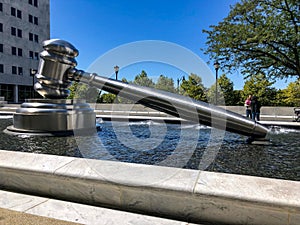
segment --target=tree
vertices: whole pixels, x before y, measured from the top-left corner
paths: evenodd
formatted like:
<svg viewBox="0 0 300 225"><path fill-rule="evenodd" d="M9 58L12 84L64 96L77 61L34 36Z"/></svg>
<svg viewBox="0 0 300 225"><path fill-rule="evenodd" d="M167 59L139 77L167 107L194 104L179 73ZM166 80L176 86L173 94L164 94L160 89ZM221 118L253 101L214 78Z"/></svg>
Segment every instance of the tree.
<svg viewBox="0 0 300 225"><path fill-rule="evenodd" d="M70 93L68 97L66 98L69 99L73 99L75 96L76 91L78 84L78 82L73 82L68 89L69 89Z"/></svg>
<svg viewBox="0 0 300 225"><path fill-rule="evenodd" d="M70 93L70 94L68 97L68 99L84 99L88 102L93 102L93 103L97 101L97 96L98 98L99 91L97 88L88 86L88 85L81 83L75 82L69 87Z"/></svg>
<svg viewBox="0 0 300 225"><path fill-rule="evenodd" d="M270 86L272 86L274 82L270 82L263 73L258 75L254 75L252 76L245 82L243 90L243 96L244 100L250 95L254 96L254 95L258 97L262 105L264 105L271 106L276 104L276 94L277 92L275 88Z"/></svg>
<svg viewBox="0 0 300 225"><path fill-rule="evenodd" d="M244 105L245 99L243 99L243 91L241 90L234 90L233 93L233 98L235 103L232 105Z"/></svg>
<svg viewBox="0 0 300 225"><path fill-rule="evenodd" d="M283 100L282 100L287 106L300 107L300 79L297 80L297 81L289 83L289 84L286 89L284 89L283 88L281 97L282 95Z"/></svg>
<svg viewBox="0 0 300 225"><path fill-rule="evenodd" d="M122 82L127 83L128 83L128 80L127 79L123 77L121 80Z"/></svg>
<svg viewBox="0 0 300 225"><path fill-rule="evenodd" d="M111 93L103 93L100 98L100 102L105 103L114 103L114 102L116 99L116 95Z"/></svg>
<svg viewBox="0 0 300 225"><path fill-rule="evenodd" d="M157 89L166 91L174 93L176 92L176 90L174 86L174 82L172 78L169 78L163 75L160 75L160 76L156 84L155 83L155 88Z"/></svg>
<svg viewBox="0 0 300 225"><path fill-rule="evenodd" d="M235 94L234 96L233 83L225 74L224 74L220 76L218 80L218 98L218 104L224 105L222 104L229 105L234 105L238 103L238 99L237 101ZM216 86L214 83L210 88L207 94L210 100L210 102L215 102Z"/></svg>
<svg viewBox="0 0 300 225"><path fill-rule="evenodd" d="M137 75L134 80L133 83L141 86L152 87L156 86L155 85L153 81L151 80L153 79L148 78L147 74L143 69L141 73L142 74Z"/></svg>
<svg viewBox="0 0 300 225"><path fill-rule="evenodd" d="M204 33L208 34L207 47L205 53L209 55L211 59L215 59L217 55L219 61L225 69L231 70L237 68L241 68L243 73L247 78L249 75L265 73L270 78L285 78L293 76L300 77L300 32L299 28L300 16L299 10L300 6L299 0L242 0L241 3L237 3L231 10L228 16L221 22L217 25L210 26L211 30L203 30Z"/></svg>
<svg viewBox="0 0 300 225"><path fill-rule="evenodd" d="M206 90L203 84L202 83L202 79L198 76L195 74L191 73L187 80L183 80L180 86L180 93L186 96L188 96L196 100L204 101L207 102Z"/></svg>

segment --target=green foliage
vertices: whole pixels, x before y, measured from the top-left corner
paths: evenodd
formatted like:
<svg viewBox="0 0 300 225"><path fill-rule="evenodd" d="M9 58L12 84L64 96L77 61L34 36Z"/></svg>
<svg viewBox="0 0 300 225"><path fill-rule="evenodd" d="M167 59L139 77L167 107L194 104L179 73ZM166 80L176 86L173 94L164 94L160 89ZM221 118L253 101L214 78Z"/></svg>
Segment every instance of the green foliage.
<svg viewBox="0 0 300 225"><path fill-rule="evenodd" d="M74 99L76 90L78 85L78 82L73 82L69 88L70 93L68 97L66 98L69 99Z"/></svg>
<svg viewBox="0 0 300 225"><path fill-rule="evenodd" d="M268 81L268 80L265 75L261 74L252 76L245 82L243 90L243 96L244 100L250 95L254 96L254 95L258 97L260 100L261 104L267 106L271 106L276 104L276 89L272 87L273 82Z"/></svg>
<svg viewBox="0 0 300 225"><path fill-rule="evenodd" d="M103 103L114 103L116 99L116 95L111 93L103 93L100 98L100 102Z"/></svg>
<svg viewBox="0 0 300 225"><path fill-rule="evenodd" d="M289 84L286 89L282 90L282 95L281 93L282 100L287 106L300 107L300 79L297 80L297 81L289 83Z"/></svg>
<svg viewBox="0 0 300 225"><path fill-rule="evenodd" d="M236 96L234 94L234 86L232 81L224 74L223 75L222 74L218 80L218 85L219 85L224 97L225 104L228 105L236 105L237 101Z"/></svg>
<svg viewBox="0 0 300 225"><path fill-rule="evenodd" d="M128 82L126 78L122 78L121 81L125 83L129 83Z"/></svg>
<svg viewBox="0 0 300 225"><path fill-rule="evenodd" d="M153 79L148 78L147 73L143 70L142 70L141 74L137 75L134 80L133 83L141 86L150 87L154 87L155 85L153 81L151 80Z"/></svg>
<svg viewBox="0 0 300 225"><path fill-rule="evenodd" d="M244 100L242 96L243 96L243 91L241 90L233 90L233 100L234 98L233 102L235 103L231 104L227 104L230 105L244 105L245 100Z"/></svg>
<svg viewBox="0 0 300 225"><path fill-rule="evenodd" d="M202 81L201 77L200 77L195 74L191 73L187 80L183 80L180 86L180 93L186 96L188 96L196 100L204 101L207 102L206 90L203 84L202 85Z"/></svg>
<svg viewBox="0 0 300 225"><path fill-rule="evenodd" d="M218 91L217 96L217 104L220 105L235 105L239 101L234 94L233 86L233 82L224 74L218 78L218 82L217 91ZM211 103L215 103L216 102L215 97L216 99L216 84L214 83L210 88L207 95L208 95L209 98Z"/></svg>
<svg viewBox="0 0 300 225"><path fill-rule="evenodd" d="M237 68L241 68L243 74L247 77L253 74L259 74L263 73L268 74L268 78L286 78L290 76L300 77L300 36L299 31L300 12L299 14L300 4L299 0L242 0L241 3L237 3L231 10L228 16L217 25L210 26L211 30L203 30L204 33L208 34L206 53L213 59L217 57L224 69L230 70Z"/></svg>
<svg viewBox="0 0 300 225"><path fill-rule="evenodd" d="M68 97L68 99L85 99L87 102L94 103L97 101L98 93L99 95L99 91L98 89L94 87L89 87L88 85L81 83L75 82L69 87L70 93L70 94Z"/></svg>
<svg viewBox="0 0 300 225"><path fill-rule="evenodd" d="M300 79L294 82L291 82L284 90L277 90L272 86L274 82L269 81L264 74L252 75L246 80L244 85L243 90L233 90L233 82L224 74L218 78L218 104L220 105L224 104L229 105L243 105L246 98L249 94L258 96L263 106L285 106L300 107ZM89 87L84 84L75 82L69 87L70 93L68 99L86 99L87 102L96 102L96 98L98 103L134 103L131 100L119 97L116 100L116 95L109 93L103 93L100 97L98 89ZM202 79L198 75L191 73L187 80L183 80L179 88L179 93L199 101L210 102L215 103L215 84L212 85L208 91L202 83ZM175 93L174 80L163 75L160 76L156 84L148 78L146 72L142 70L142 73L135 77L135 81L133 82L123 78L122 81L126 83L133 83L146 86L146 85Z"/></svg>
<svg viewBox="0 0 300 225"><path fill-rule="evenodd" d="M284 102L285 97L284 92L284 90L278 90L277 89L275 98L274 102L274 106L290 106Z"/></svg>
<svg viewBox="0 0 300 225"><path fill-rule="evenodd" d="M155 83L155 88L157 89L166 91L174 93L176 92L176 90L174 86L174 82L172 78L169 78L163 75L160 75L160 76L156 84Z"/></svg>

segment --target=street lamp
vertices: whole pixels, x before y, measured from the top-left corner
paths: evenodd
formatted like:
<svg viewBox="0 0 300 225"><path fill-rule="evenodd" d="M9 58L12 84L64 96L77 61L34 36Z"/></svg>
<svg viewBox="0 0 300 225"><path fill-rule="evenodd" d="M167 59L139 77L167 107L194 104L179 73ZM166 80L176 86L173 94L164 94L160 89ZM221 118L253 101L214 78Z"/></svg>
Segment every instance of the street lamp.
<svg viewBox="0 0 300 225"><path fill-rule="evenodd" d="M117 65L114 67L116 79L117 81L118 79L119 65L118 67Z"/></svg>
<svg viewBox="0 0 300 225"><path fill-rule="evenodd" d="M118 78L119 66L115 65L117 66L114 66L115 76L116 80L118 80ZM118 97L116 94L116 103L119 103Z"/></svg>
<svg viewBox="0 0 300 225"><path fill-rule="evenodd" d="M34 80L35 75L37 72L38 71L34 69L30 69L30 74L32 77L32 84L33 88L32 93L32 98L34 98L34 83L35 85Z"/></svg>
<svg viewBox="0 0 300 225"><path fill-rule="evenodd" d="M179 92L179 85L180 81L185 81L185 76L180 77L182 78L177 78L177 84L178 94Z"/></svg>
<svg viewBox="0 0 300 225"><path fill-rule="evenodd" d="M215 61L214 66L216 73L216 80L215 95L215 104L217 105L218 94L217 85L218 87L217 81L218 83L218 71L220 67L220 65L218 61Z"/></svg>

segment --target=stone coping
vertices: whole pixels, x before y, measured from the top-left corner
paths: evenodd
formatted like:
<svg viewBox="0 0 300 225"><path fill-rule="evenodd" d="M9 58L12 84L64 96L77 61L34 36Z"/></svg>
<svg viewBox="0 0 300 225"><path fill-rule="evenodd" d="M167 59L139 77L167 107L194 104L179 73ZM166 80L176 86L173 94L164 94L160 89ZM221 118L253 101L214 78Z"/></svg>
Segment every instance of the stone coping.
<svg viewBox="0 0 300 225"><path fill-rule="evenodd" d="M208 222L212 223L239 224L297 224L300 220L300 182L285 180L238 175L174 168L108 161L38 154L7 151L0 150L0 188L2 189L87 204L166 218L195 223Z"/></svg>

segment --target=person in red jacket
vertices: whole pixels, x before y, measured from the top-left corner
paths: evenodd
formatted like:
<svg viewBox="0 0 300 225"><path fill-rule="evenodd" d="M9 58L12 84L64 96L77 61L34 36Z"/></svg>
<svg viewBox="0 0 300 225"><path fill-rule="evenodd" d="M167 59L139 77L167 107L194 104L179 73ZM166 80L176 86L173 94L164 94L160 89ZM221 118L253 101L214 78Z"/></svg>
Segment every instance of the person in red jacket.
<svg viewBox="0 0 300 225"><path fill-rule="evenodd" d="M251 95L249 95L245 101L245 104L244 104L246 108L246 117L250 117L250 119L252 119L251 104Z"/></svg>

